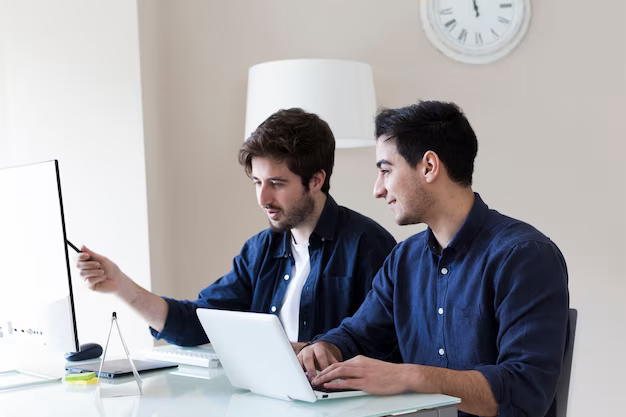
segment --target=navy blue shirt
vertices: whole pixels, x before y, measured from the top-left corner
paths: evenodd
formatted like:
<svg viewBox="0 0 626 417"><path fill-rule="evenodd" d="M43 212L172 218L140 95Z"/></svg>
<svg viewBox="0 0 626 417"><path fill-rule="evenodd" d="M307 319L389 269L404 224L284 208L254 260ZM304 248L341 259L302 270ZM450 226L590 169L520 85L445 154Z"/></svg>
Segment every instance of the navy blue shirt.
<svg viewBox="0 0 626 417"><path fill-rule="evenodd" d="M329 195L319 220L309 240L310 271L301 293L299 316L299 341L307 341L338 326L344 318L355 313L371 288L373 278L396 243L393 237L383 228L371 219L344 207L339 206ZM169 309L163 331L159 333L151 329L152 334L157 338L163 338L171 343L183 346L193 346L207 343L208 339L200 324L195 312L196 308L209 308L279 314L290 280L284 278L290 275L295 263L291 251L291 232L277 233L267 229L247 241L238 256L234 258L232 271L201 291L195 301L167 299Z"/></svg>
<svg viewBox="0 0 626 417"><path fill-rule="evenodd" d="M398 343L404 362L460 370L477 370L485 376L499 405L499 416L536 416L553 415L552 405L562 365L568 321L568 281L565 261L559 249L545 236L529 225L489 209L476 193L475 202L467 218L448 246L439 253L439 246L430 229L415 235L396 246L375 278L372 291L356 314L319 339L336 345L346 359L361 354L378 358Z"/></svg>

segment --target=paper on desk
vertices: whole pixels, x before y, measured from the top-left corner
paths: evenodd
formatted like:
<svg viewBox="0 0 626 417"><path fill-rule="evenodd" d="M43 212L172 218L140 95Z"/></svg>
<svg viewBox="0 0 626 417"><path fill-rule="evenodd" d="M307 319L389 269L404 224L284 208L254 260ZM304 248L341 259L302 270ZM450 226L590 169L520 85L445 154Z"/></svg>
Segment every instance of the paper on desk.
<svg viewBox="0 0 626 417"><path fill-rule="evenodd" d="M16 371L4 373L0 379L0 390L5 389L11 388L15 386L19 386L24 385L35 382L41 381L41 378L36 378L38 377L32 375L20 373Z"/></svg>
<svg viewBox="0 0 626 417"><path fill-rule="evenodd" d="M0 391L7 389L19 388L38 385L45 383L60 381L60 378L55 378L20 370L14 370L10 371L4 371L0 372Z"/></svg>

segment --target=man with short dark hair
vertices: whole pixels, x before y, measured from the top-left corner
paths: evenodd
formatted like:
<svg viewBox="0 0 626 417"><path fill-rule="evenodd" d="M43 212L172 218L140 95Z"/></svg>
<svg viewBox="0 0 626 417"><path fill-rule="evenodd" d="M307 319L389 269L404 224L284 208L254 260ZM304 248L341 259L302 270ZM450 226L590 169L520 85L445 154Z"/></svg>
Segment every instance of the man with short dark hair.
<svg viewBox="0 0 626 417"><path fill-rule="evenodd" d="M113 262L83 246L77 265L83 277L94 291L115 293L141 315L148 323L154 336L178 345L190 346L209 342L195 314L196 307L268 313L278 315L296 352L307 341L339 325L342 319L351 315L356 311L371 288L372 279L396 242L388 232L372 220L344 207L338 206L328 193L334 161L335 140L328 124L315 115L299 109L290 109L277 112L262 123L240 149L239 160L255 184L258 202L269 218L270 227L248 240L233 261L233 270L199 293L198 299L191 301L162 298L140 287L124 274Z"/></svg>
<svg viewBox="0 0 626 417"><path fill-rule="evenodd" d="M473 165L477 150L476 136L461 110L453 103L421 102L404 108L383 110L376 117L376 155L379 174L374 187L375 197L385 199L399 224L427 223L428 229L409 238L395 247L374 280L372 290L357 313L301 351L298 356L314 385L323 385L327 388L352 388L382 395L398 394L409 391L449 394L461 398L459 416L555 416L554 398L563 360L568 320L568 297L566 264L560 251L548 238L529 225L491 210L471 188ZM374 359L393 349L397 343L405 364L394 364ZM316 367L323 370L316 377Z"/></svg>

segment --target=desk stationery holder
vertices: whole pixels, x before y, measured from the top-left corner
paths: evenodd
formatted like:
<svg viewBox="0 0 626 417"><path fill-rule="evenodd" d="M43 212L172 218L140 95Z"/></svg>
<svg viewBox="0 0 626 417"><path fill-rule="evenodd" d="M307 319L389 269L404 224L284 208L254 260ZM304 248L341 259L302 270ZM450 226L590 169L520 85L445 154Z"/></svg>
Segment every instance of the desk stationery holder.
<svg viewBox="0 0 626 417"><path fill-rule="evenodd" d="M98 375L98 382L96 390L96 398L116 397L132 395L136 395L137 394L120 393L118 389L108 388L104 390L101 390L101 385L100 381L103 367L106 356L112 330L114 323L120 337L126 356L130 363L133 374L139 390L139 395L142 395L142 380L129 353L129 351L125 342L118 324L116 312L112 313L111 323L105 347L103 355L100 364Z"/></svg>

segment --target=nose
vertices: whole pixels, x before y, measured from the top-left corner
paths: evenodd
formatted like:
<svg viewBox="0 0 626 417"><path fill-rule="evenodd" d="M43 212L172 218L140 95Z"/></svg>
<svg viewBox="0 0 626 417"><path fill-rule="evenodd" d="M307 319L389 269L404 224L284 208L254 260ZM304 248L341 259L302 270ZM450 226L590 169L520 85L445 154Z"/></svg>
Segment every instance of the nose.
<svg viewBox="0 0 626 417"><path fill-rule="evenodd" d="M379 173L375 182L374 187L373 193L375 198L385 198L387 191L384 186L383 182L382 175Z"/></svg>
<svg viewBox="0 0 626 417"><path fill-rule="evenodd" d="M271 204L273 200L271 189L267 184L263 183L257 186L257 196L258 204L262 207L264 207Z"/></svg>

